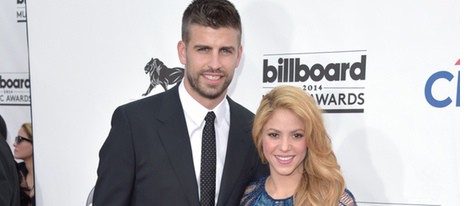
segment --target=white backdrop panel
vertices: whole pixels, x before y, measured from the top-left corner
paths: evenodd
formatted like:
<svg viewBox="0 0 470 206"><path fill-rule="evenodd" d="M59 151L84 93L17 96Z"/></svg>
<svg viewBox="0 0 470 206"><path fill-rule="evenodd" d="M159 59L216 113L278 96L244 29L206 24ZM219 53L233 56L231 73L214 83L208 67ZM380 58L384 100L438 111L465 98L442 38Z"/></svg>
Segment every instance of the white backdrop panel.
<svg viewBox="0 0 470 206"><path fill-rule="evenodd" d="M25 16L25 2L20 0L16 1L1 1L0 4L0 89L0 114L5 121L7 128L7 141L13 152L13 142L21 125L26 122L31 122L30 93L24 82L29 80L28 56L28 52Z"/></svg>
<svg viewBox="0 0 470 206"><path fill-rule="evenodd" d="M263 60L267 58L300 58L301 62L310 66L319 61L346 61L341 51L361 50L360 54L346 53L351 62L360 60L360 55L367 56L365 79L360 81L347 80L346 85L361 84L364 100L363 113L330 113L323 115L349 187L362 205L458 205L458 173L459 109L456 105L457 78L460 67L453 64L459 59L459 4L458 0L400 1L293 1L272 0L268 1L243 0L234 2L242 15L244 54L241 65L229 92L232 97L255 112L262 94L272 86L285 83L263 83ZM80 1L45 0L28 2L28 26L30 49L33 104L33 119L35 135L35 159L38 205L84 205L89 191L95 183L99 149L107 136L112 112L117 106L142 97L150 81L143 68L152 57L157 57L170 67L181 66L177 57L176 44L180 37L181 14L189 1L173 2L140 0L112 2L84 0ZM447 71L456 77L451 81L441 80L435 82L432 92L436 99L451 98L453 103L443 108L432 107L426 100L424 93L426 83L431 75L439 71ZM323 80L319 83L311 82L289 83L302 86L337 84ZM162 87L156 87L151 94L163 91ZM270 64L277 66L277 62L269 60Z"/></svg>

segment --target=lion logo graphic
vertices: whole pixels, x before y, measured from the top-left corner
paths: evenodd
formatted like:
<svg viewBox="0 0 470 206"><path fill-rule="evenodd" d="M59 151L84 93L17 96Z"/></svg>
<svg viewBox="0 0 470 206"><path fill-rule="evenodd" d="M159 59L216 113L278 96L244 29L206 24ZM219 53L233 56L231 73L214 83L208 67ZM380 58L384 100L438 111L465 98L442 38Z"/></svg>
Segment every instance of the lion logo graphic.
<svg viewBox="0 0 470 206"><path fill-rule="evenodd" d="M144 69L146 74L149 74L150 78L150 84L147 90L142 96L144 96L148 95L155 86L160 85L162 86L165 91L167 91L168 87L168 85L170 85L174 84L178 82L183 78L184 74L184 69L180 67L177 67L169 68L161 61L157 58L151 58L151 59L146 65Z"/></svg>

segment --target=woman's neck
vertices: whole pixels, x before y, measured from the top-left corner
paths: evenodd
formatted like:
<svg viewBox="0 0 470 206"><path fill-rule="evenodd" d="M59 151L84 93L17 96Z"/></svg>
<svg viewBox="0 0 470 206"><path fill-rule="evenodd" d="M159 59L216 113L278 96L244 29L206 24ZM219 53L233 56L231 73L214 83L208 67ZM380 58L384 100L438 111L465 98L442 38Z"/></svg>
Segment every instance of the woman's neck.
<svg viewBox="0 0 470 206"><path fill-rule="evenodd" d="M298 174L294 174L287 176L277 175L271 174L266 181L265 188L266 186L266 191L272 198L277 199L282 199L290 197L294 195L300 182L302 177L302 173L296 173Z"/></svg>
<svg viewBox="0 0 470 206"><path fill-rule="evenodd" d="M30 158L24 159L24 162L26 167L28 171L28 177L29 175L34 176L33 161L32 157Z"/></svg>

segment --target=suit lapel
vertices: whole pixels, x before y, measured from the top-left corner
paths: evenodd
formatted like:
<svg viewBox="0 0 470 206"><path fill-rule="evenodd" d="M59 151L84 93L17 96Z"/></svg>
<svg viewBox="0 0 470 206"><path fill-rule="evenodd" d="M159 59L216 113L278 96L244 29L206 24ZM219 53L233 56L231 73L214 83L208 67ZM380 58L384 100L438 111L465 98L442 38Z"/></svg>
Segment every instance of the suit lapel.
<svg viewBox="0 0 470 206"><path fill-rule="evenodd" d="M249 137L251 131L250 122L247 122L246 119L242 118L238 115L238 108L235 106L230 98L228 98L230 105L230 127L228 143L226 156L223 174L220 188L220 192L217 205L226 205L226 203L230 197L231 194L234 187L240 179L238 177L243 173L248 171L242 171L246 160L246 157L249 153L249 144L251 144Z"/></svg>
<svg viewBox="0 0 470 206"><path fill-rule="evenodd" d="M161 116L157 117L160 125L159 129L160 137L163 145L170 160L170 163L175 173L179 180L179 183L184 190L187 197L191 205L199 205L198 188L193 163L191 148L184 115L178 93L178 85L176 85L165 94L164 103L161 109Z"/></svg>

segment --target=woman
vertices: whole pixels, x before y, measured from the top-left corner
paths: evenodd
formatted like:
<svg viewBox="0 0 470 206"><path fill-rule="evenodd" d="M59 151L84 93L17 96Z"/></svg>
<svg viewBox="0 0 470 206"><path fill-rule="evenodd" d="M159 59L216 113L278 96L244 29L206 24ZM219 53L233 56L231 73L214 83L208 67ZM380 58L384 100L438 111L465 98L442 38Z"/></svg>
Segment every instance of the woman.
<svg viewBox="0 0 470 206"><path fill-rule="evenodd" d="M31 123L24 123L18 131L18 135L15 139L14 146L14 155L15 159L23 160L24 161L18 164L18 168L20 183L20 190L21 206L34 206L34 194L35 196L34 187L34 182L33 159L33 144L32 127Z"/></svg>
<svg viewBox="0 0 470 206"><path fill-rule="evenodd" d="M354 197L345 187L345 183L335 156L332 150L331 143L323 123L322 115L312 97L299 88L291 86L281 86L275 88L263 97L254 120L252 135L262 162L269 164L270 175L250 184L247 188L240 204L245 206L268 205L291 205L302 206L311 205L315 206L356 205Z"/></svg>

